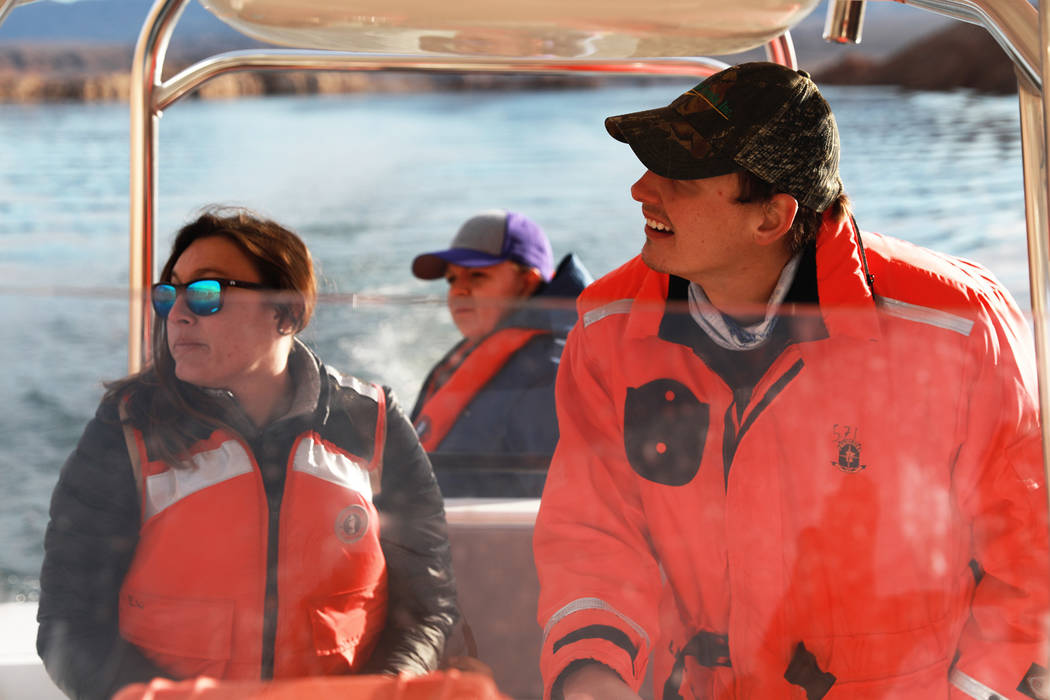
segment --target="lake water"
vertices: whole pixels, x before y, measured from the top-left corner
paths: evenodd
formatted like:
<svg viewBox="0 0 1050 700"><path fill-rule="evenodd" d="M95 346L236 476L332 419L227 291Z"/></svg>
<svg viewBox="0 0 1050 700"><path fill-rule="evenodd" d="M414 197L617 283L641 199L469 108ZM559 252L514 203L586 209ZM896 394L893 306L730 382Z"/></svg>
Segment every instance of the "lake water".
<svg viewBox="0 0 1050 700"><path fill-rule="evenodd" d="M367 378L384 380L410 405L425 372L457 337L443 309L443 283L423 283L410 276L409 262L416 253L445 246L463 219L484 208L501 207L524 211L546 228L558 256L574 250L597 277L637 253L643 240L640 212L627 191L642 169L627 147L608 138L601 123L606 115L663 105L689 86L692 81L568 91L303 97L178 104L161 121L157 258L164 259L171 233L208 202L251 206L301 232L321 268L324 298L306 338L330 364ZM0 106L0 397L0 600L34 598L49 496L61 465L97 405L104 381L120 377L126 371L128 172L127 107L107 104ZM828 88L825 92L837 115L843 142L842 174L861 226L980 261L991 267L1027 309L1028 296L1017 100L968 94L903 93L887 88Z"/></svg>

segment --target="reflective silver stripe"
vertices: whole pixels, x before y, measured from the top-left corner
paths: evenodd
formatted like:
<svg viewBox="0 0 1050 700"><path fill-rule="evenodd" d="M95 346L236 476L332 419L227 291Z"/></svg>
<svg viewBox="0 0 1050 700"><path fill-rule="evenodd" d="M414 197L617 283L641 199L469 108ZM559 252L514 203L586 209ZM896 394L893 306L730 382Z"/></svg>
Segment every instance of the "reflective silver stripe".
<svg viewBox="0 0 1050 700"><path fill-rule="evenodd" d="M593 597L588 597L574 600L561 608L551 616L544 628L543 641L545 642L552 628L563 619L571 614L585 610L601 610L611 613L629 625L645 643L647 648L651 646L650 638L642 627L601 599Z"/></svg>
<svg viewBox="0 0 1050 700"><path fill-rule="evenodd" d="M590 310L583 315L583 322L585 327L608 316L619 314L626 314L630 312L634 300L630 298L626 298L611 302L595 309Z"/></svg>
<svg viewBox="0 0 1050 700"><path fill-rule="evenodd" d="M950 682L958 689L970 697L980 700L994 700L1009 697L1005 694L1001 694L986 686L970 676L955 668L950 673Z"/></svg>
<svg viewBox="0 0 1050 700"><path fill-rule="evenodd" d="M974 324L972 320L937 309L917 305L885 297L876 297L876 302L881 309L890 315L950 330L965 336L969 335Z"/></svg>
<svg viewBox="0 0 1050 700"><path fill-rule="evenodd" d="M193 455L190 461L192 468L176 469L170 468L159 474L148 476L145 481L146 501L145 507L147 520L184 498L203 489L252 471L252 462L245 448L236 440L230 440L221 444L218 448Z"/></svg>
<svg viewBox="0 0 1050 700"><path fill-rule="evenodd" d="M297 446L292 460L293 469L358 492L371 501L372 489L366 462L355 460L347 454L330 449L314 435L306 435Z"/></svg>
<svg viewBox="0 0 1050 700"><path fill-rule="evenodd" d="M386 435L386 394L381 385L362 381L352 376L342 374L333 368L327 366L327 370L339 385L350 389L377 402L377 419L372 460L367 466L371 483L370 498L381 493L383 463Z"/></svg>

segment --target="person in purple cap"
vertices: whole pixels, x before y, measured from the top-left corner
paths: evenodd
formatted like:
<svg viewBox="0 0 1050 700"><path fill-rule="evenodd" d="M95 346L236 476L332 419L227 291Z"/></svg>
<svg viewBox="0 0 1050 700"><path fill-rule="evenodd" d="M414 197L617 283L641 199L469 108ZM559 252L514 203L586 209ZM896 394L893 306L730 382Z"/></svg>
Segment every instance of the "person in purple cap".
<svg viewBox="0 0 1050 700"><path fill-rule="evenodd" d="M661 700L843 699L946 700L1047 698L1048 532L1032 337L1017 304L987 269L973 263L858 228L839 176L839 135L830 107L806 72L759 61L721 70L662 107L607 118L607 132L630 147L645 169L630 191L638 206L641 254L589 286L578 300L580 319L569 336L556 383L560 440L550 466L534 531L545 698L572 700L637 700L648 668Z"/></svg>
<svg viewBox="0 0 1050 700"><path fill-rule="evenodd" d="M452 319L464 338L428 373L410 416L425 449L430 452L445 496L539 496L544 474L514 472L514 463L545 467L558 438L554 406L554 382L565 338L576 319L574 300L592 278L574 254L567 255L555 269L551 244L539 225L520 213L492 209L473 216L462 225L447 249L419 255L411 263L414 276L426 280L443 278L448 282L447 302ZM462 462L468 454L497 460L482 474L442 468L441 454Z"/></svg>

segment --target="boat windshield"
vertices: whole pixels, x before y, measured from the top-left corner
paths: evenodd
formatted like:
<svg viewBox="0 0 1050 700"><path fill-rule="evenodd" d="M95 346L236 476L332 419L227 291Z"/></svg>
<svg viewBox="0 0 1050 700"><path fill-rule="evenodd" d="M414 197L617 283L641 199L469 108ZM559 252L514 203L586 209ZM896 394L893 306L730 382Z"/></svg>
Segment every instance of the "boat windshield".
<svg viewBox="0 0 1050 700"><path fill-rule="evenodd" d="M410 271L414 256L446 247L461 224L477 212L497 206L525 213L548 233L557 261L572 253L597 278L637 255L645 242L644 219L628 189L643 173L629 149L607 137L603 117L665 103L692 85L687 79L608 84L568 90L561 86L507 84L491 89L187 102L165 116L159 173L158 256L164 258L174 232L206 203L240 204L259 210L296 230L310 247L319 271L320 295L314 318L300 336L325 362L341 371L390 386L409 413L428 373L462 337L448 312L446 280L417 280ZM59 105L0 108L6 133L18 133L18 157L7 161L4 282L4 393L11 405L0 417L5 470L5 599L34 599L49 498L61 463L72 453L103 392L102 383L123 376L127 333L124 130L120 105ZM893 323L931 336L896 348L891 358L858 350L814 384L791 382L776 395L769 380L755 384L754 399L768 398L770 409L742 416L728 489L756 488L768 478L747 473L777 456L781 441L806 441L812 479L806 493L787 494L775 511L803 532L822 533L887 565L876 543L890 532L928 533L941 527L953 511L949 492L918 488L919 468L932 461L951 466L942 437L956 434L962 415L943 410L945 398L971 390L964 337L911 312L909 290L894 291ZM963 93L900 93L891 88L829 88L825 91L839 118L844 143L843 178L855 201L858 226L985 262L1026 310L1027 286L1016 101ZM534 661L524 664L517 650L538 648L531 527L550 454L460 450L432 455L442 487L457 498L446 505L456 536L475 540L453 551L463 571L461 592L483 653L511 697L529 697L539 679ZM706 380L719 387L703 422L661 412L668 377L654 365L631 403L621 397L604 408L618 422L629 411L651 441L618 446L622 464L632 450L658 463L661 443L673 453L678 439L710 456L727 450L733 396L717 376ZM902 521L870 513L855 516L856 532L828 532L820 526L857 484L881 488L900 500ZM849 317L830 320L803 304L797 318L777 320L777 327L819 336L821 327L854 323ZM884 382L885 362L907 369L917 356L936 356L938 373L909 375L906 388ZM663 319L668 327L699 328L685 303L631 308ZM771 370L778 378L828 339L797 345ZM573 314L573 300L537 298L526 305L544 313ZM628 317L611 297L611 313L587 327L597 332L622 326ZM576 441L560 455L565 464L586 463L590 454ZM931 573L942 565L943 551L912 552ZM516 412L513 408L474 437L481 445ZM867 591L874 611L900 591ZM804 407L786 414L772 409L785 400ZM512 618L488 608L497 601L516 610ZM857 327L868 333L867 312L858 309ZM567 389L567 406L587 399ZM940 320L962 330L950 313ZM553 416L526 414L539 424ZM920 425L924 433L899 437Z"/></svg>
<svg viewBox="0 0 1050 700"><path fill-rule="evenodd" d="M683 265L689 251L661 245L680 233L656 228L636 184L647 173L629 147L608 137L605 117L665 105L697 83L697 76L432 74L389 72L326 92L324 73L287 77L311 94L223 96L265 85L260 73L223 76L164 114L155 175L156 278L179 229L206 211L250 210L294 230L309 248L317 274L317 308L297 337L293 375L301 379L315 356L324 366L307 411L294 400L260 424L294 423L293 440L333 441L324 420L339 389L324 367L378 386L401 407L387 416L418 434L442 492L459 603L468 627L458 627L446 652L446 666L490 672L502 694L523 700L542 697L539 654L557 620L542 608L536 558L541 550L654 588L647 652L671 649L644 680L643 697L672 697L664 684L675 662L686 665L687 632L658 622L674 607L669 592L714 602L724 621L690 609L694 623L729 623L729 595L754 596L745 631L755 646L795 628L842 679L914 676L915 689L948 672L955 644L975 623L966 608L977 585L1000 569L1007 588L1024 589L1046 566L1044 549L1013 559L1001 547L1018 546L993 510L1023 497L1003 485L1008 476L1042 478L1028 270L1021 134L1016 97L822 84L842 136L841 176L854 213L793 250L771 306L716 305L692 279L716 275L738 263L714 242L700 269ZM123 103L0 104L0 240L1 365L0 460L0 605L39 602L45 532L60 468L91 458L99 432L119 440L93 468L113 483L103 491L84 481L77 496L92 509L132 489L130 445L146 451L140 510L148 520L224 479L204 460L174 472L114 425L105 391L128 373L128 117ZM454 265L425 280L412 273L416 257L445 250L470 217L495 210L526 216L550 239L552 271L528 294L489 294L462 303ZM149 317L163 327L215 327L249 303L280 309L288 295L218 283L223 308L190 305L190 281L235 276L178 271L171 315ZM194 455L241 444L249 474L265 472L259 426L233 393L194 393L189 400L223 400L224 432L193 443ZM214 337L169 336L168 358L212 353L201 374L180 376L188 385L223 390L223 349L242 347L249 331L239 326ZM378 458L366 439L359 454L338 445L325 478L375 495L398 487L369 476ZM134 524L95 540L96 553L118 559L140 532ZM285 448L278 470L289 485L308 460ZM547 538L532 542L542 494L558 487L544 502ZM589 516L594 545L571 526L573 512ZM157 425L183 419L185 404L149 416ZM358 522L341 511L334 530L353 540ZM211 660L184 673L221 675L224 658ZM22 662L36 632L31 618L22 618ZM193 589L197 572L182 569L179 591ZM346 430L374 437L367 419ZM841 618L809 615L814 610L843 610ZM246 525L230 530L251 538L260 532ZM99 626L119 624L107 609ZM290 576L305 579L309 561Z"/></svg>

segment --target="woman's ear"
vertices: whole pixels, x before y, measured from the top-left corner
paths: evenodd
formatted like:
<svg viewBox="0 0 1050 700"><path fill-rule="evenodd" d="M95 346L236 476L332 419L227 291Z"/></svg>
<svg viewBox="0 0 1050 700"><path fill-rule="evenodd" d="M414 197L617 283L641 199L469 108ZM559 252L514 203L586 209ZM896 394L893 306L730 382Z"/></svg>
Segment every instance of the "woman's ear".
<svg viewBox="0 0 1050 700"><path fill-rule="evenodd" d="M299 329L299 314L298 316L299 309L293 306L284 304L279 304L275 306L275 313L276 327L278 334L283 336L290 335L294 335Z"/></svg>
<svg viewBox="0 0 1050 700"><path fill-rule="evenodd" d="M761 245L769 245L781 239L790 229L798 209L798 203L792 196L783 193L773 194L769 201L763 203L763 213L762 220L756 232L755 241Z"/></svg>

